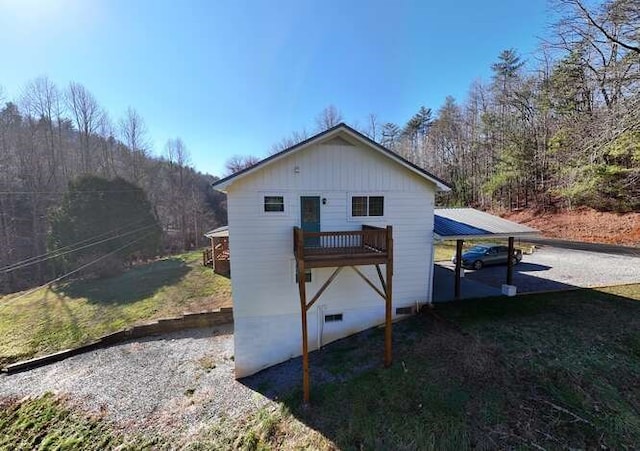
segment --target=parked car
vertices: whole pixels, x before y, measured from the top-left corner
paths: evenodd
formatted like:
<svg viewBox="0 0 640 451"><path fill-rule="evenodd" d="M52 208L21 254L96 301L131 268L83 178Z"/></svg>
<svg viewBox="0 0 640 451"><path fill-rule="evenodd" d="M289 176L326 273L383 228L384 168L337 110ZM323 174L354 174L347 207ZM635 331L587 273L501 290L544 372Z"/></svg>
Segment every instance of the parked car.
<svg viewBox="0 0 640 451"><path fill-rule="evenodd" d="M493 244L479 244L462 253L462 267L478 270L485 266L499 264L507 264L508 260L508 247L503 245ZM519 263L522 259L522 251L519 249L514 249L514 252L512 256L513 264ZM451 259L454 264L456 263L456 258L455 256Z"/></svg>

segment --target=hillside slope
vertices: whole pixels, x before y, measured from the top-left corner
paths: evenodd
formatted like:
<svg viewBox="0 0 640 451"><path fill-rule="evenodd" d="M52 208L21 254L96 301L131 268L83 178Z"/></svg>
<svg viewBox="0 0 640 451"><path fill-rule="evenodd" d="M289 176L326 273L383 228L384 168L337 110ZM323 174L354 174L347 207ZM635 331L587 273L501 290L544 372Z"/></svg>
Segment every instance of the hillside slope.
<svg viewBox="0 0 640 451"><path fill-rule="evenodd" d="M544 236L571 240L632 246L640 246L640 213L635 212L623 214L602 212L587 208L581 208L573 210L553 213L547 212L538 212L534 210L523 210L502 215L504 218L536 228L542 232Z"/></svg>

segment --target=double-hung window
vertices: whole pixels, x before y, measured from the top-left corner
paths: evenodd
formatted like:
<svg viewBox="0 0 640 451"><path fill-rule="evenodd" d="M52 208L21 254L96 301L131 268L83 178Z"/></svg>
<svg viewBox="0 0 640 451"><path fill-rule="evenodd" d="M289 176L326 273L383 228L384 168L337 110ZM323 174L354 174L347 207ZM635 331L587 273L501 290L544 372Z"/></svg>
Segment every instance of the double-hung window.
<svg viewBox="0 0 640 451"><path fill-rule="evenodd" d="M351 196L351 217L379 217L384 216L384 196Z"/></svg>
<svg viewBox="0 0 640 451"><path fill-rule="evenodd" d="M284 197L282 196L264 195L264 212L284 212Z"/></svg>

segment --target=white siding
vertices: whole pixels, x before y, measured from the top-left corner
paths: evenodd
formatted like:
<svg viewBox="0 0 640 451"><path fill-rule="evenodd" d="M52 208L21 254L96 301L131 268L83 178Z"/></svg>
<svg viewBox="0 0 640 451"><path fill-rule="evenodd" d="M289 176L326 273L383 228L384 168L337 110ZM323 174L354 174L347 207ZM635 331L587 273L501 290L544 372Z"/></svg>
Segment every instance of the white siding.
<svg viewBox="0 0 640 451"><path fill-rule="evenodd" d="M301 354L300 303L294 276L292 228L300 225L300 195L316 195L327 199L326 204L321 204L321 231L359 230L363 224L394 227L394 308L428 302L431 296L429 284L432 267L432 235L435 186L375 151L363 147L334 145L317 145L296 153L232 184L228 190L228 206L233 296L234 300L236 376L240 377ZM328 313L344 313L344 321L325 324L324 335L325 342L340 338L379 323L384 319L384 301L349 268L345 268L318 301L318 307L325 308ZM384 217L350 218L350 194L384 195ZM285 196L285 213L264 213L262 201L265 194ZM329 276L334 268L312 269L312 282L307 284L308 297L312 296ZM309 313L310 342L313 346L316 332L315 306ZM372 280L377 281L375 267L360 267Z"/></svg>

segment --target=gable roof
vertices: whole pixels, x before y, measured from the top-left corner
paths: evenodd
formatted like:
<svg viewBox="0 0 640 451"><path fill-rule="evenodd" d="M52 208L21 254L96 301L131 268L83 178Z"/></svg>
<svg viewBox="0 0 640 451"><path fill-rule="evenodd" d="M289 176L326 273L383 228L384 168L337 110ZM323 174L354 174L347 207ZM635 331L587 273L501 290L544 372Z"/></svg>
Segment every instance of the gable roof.
<svg viewBox="0 0 640 451"><path fill-rule="evenodd" d="M229 226L223 226L212 230L205 233L204 236L208 238L228 237L229 236L228 227Z"/></svg>
<svg viewBox="0 0 640 451"><path fill-rule="evenodd" d="M328 140L343 133L394 161L419 176L435 184L438 189L442 191L448 191L451 189L446 182L427 171L414 164L392 151L381 145L354 129L343 123L341 123L333 127L315 135L303 141L266 158L254 165L212 183L212 186L219 191L224 191L231 183L240 179L290 155L320 142Z"/></svg>

